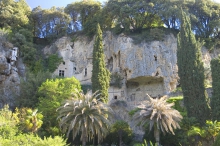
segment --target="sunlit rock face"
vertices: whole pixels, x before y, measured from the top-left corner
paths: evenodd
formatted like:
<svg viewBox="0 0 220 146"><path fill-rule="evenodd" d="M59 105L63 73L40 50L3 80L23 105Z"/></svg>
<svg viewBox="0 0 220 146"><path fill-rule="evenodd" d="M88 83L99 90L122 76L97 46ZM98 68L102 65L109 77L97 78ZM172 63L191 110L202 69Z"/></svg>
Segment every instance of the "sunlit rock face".
<svg viewBox="0 0 220 146"><path fill-rule="evenodd" d="M118 99L124 100L128 102L135 103L145 99L147 93L153 97L157 97L162 96L169 93L176 88L177 83L178 79L177 70L178 72L177 63L176 53L177 47L177 42L176 38L172 35L167 35L163 41L155 41L147 43L141 43L137 45L133 43L133 41L130 37L123 35L115 36L110 32L106 32L103 36L104 51L106 58L106 65L107 67L113 75L116 74L120 77L120 83L121 89L115 86L111 86L109 90L109 100ZM63 57L63 61L58 68L53 74L68 77L75 76L82 84L86 84L91 85L92 65L92 55L94 40L90 41L84 37L78 37L75 42L71 42L71 39L67 37L63 37L58 40L52 45L44 48L44 54L57 53Z"/></svg>
<svg viewBox="0 0 220 146"><path fill-rule="evenodd" d="M6 104L8 104L12 109L14 106L15 97L20 94L19 93L20 87L19 89L20 81L20 75L23 75L25 71L25 67L20 58L18 58L18 48L7 42L0 41L0 108L1 108Z"/></svg>

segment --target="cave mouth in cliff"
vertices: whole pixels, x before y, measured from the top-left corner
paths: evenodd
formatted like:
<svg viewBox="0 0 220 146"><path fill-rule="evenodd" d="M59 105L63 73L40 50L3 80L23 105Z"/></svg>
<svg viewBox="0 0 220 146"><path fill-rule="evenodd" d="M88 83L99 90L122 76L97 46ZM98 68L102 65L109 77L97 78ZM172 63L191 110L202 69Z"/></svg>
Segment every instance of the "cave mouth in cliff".
<svg viewBox="0 0 220 146"><path fill-rule="evenodd" d="M138 102L143 101L147 99L146 93L150 95L152 97L159 97L165 93L164 82L164 78L159 76L142 76L138 77L128 80L126 84L127 90L128 91L126 100L132 102L136 101Z"/></svg>
<svg viewBox="0 0 220 146"><path fill-rule="evenodd" d="M155 83L159 83L163 84L163 78L162 77L154 76L140 76L142 77L138 77L128 80L127 83L128 86L131 85L137 86L141 84L146 84L144 85Z"/></svg>

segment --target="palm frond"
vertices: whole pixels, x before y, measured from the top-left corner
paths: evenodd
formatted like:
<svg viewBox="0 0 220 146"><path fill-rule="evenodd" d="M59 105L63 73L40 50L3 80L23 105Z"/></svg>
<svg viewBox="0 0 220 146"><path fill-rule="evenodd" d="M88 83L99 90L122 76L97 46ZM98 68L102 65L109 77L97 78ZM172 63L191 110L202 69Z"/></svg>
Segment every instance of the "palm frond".
<svg viewBox="0 0 220 146"><path fill-rule="evenodd" d="M163 133L168 132L175 134L173 130L179 128L180 128L179 123L181 121L182 117L180 113L176 110L171 107L175 104L173 103L167 103L167 96L162 96L164 97L153 99L147 93L148 101L144 102L139 106L137 108L141 109L133 116L133 120L135 124L140 123L141 123L140 126L146 125L146 122L150 123L149 124L149 128L151 131L155 124L158 130L159 128ZM149 119L147 120L143 120L144 118Z"/></svg>
<svg viewBox="0 0 220 146"><path fill-rule="evenodd" d="M97 98L99 95L98 91L93 94L92 94L88 92L85 94L79 92L75 92L74 94L73 92L73 98L70 99L65 101L57 110L59 114L58 119L60 120L59 125L60 123L60 128L65 132L67 132L67 136L69 136L69 134L72 130L73 140L80 132L85 135L82 135L81 134L81 139L85 136L86 136L88 140L90 140L94 138L94 134L98 136L98 140L101 141L107 134L110 123L107 116L111 116L112 111L109 107L109 106L103 103L98 99Z"/></svg>

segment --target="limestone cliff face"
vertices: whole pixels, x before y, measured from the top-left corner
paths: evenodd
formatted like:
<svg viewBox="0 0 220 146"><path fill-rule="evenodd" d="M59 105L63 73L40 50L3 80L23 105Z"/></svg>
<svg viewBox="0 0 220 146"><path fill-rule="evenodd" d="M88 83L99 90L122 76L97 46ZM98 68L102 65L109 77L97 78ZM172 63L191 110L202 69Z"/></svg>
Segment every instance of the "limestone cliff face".
<svg viewBox="0 0 220 146"><path fill-rule="evenodd" d="M7 42L0 42L0 108L2 108L5 104L9 104L10 108L14 106L14 100L15 96L19 94L20 76L19 74L23 74L24 72L24 65L21 60L22 59L19 59L17 54L18 52L18 48L14 47L13 46L13 45Z"/></svg>
<svg viewBox="0 0 220 146"><path fill-rule="evenodd" d="M112 74L113 76L113 83L115 75L119 76L120 82L121 88L113 86L109 89L109 99L121 99L133 103L138 102L145 99L147 93L153 97L162 96L169 93L175 89L179 79L178 75L177 58L176 54L177 50L177 39L171 34L166 36L163 41L155 41L146 43L134 44L131 38L122 34L118 36L114 36L111 32L106 32L103 36L104 51L106 58L106 65ZM62 57L64 61L53 74L58 75L63 75L66 77L75 77L83 84L91 85L92 58L92 55L94 40L89 41L84 37L78 37L75 43L71 42L71 38L66 37L62 37L53 44L44 48L44 54L58 53ZM202 50L204 66L207 70L207 76L211 81L210 69L209 71L211 59L217 57L220 52L220 49L215 49L211 54L204 46Z"/></svg>
<svg viewBox="0 0 220 146"><path fill-rule="evenodd" d="M177 42L176 38L172 35L168 35L163 41L155 41L148 43L143 43L135 45L130 37L124 35L114 36L110 32L106 32L103 37L104 50L106 58L106 63L107 67L113 75L117 73L118 76L120 76L120 83L122 87L120 88L112 86L109 90L109 99L121 99L133 103L138 102L145 99L147 93L154 97L161 96L170 92L175 89L178 79L177 70L178 72L176 54L177 46ZM71 39L67 37L63 37L54 44L45 48L44 51L45 54L52 52L56 52L62 56L64 61L53 74L57 75L61 75L60 72L64 71L64 76L67 77L75 76L83 84L91 84L92 59L92 55L94 40L90 41L86 40L86 38L78 38L74 43L69 40Z"/></svg>

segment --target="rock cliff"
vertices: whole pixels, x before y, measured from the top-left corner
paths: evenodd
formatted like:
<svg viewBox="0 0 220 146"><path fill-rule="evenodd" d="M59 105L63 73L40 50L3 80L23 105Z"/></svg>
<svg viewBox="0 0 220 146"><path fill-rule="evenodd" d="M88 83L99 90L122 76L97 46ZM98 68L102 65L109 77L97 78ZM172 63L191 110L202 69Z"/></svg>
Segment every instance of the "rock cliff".
<svg viewBox="0 0 220 146"><path fill-rule="evenodd" d="M112 85L109 91L110 94L109 99L111 100L115 98L126 100L127 102L134 101L139 101L146 98L145 97L146 92L153 97L162 96L169 93L175 89L179 78L177 72L178 72L176 50L177 52L177 39L171 34L166 36L163 41L143 42L137 45L134 44L131 38L122 34L118 36L114 36L111 32L106 32L103 36L104 51L106 58L106 65L112 75ZM84 37L78 37L73 43L69 37L62 37L53 44L44 48L43 50L46 55L53 53L58 53L63 58L63 62L54 73L54 75L68 77L74 76L83 84L91 85L92 57L92 55L94 40L89 41ZM207 78L211 81L210 64L211 59L217 57L220 52L220 49L214 49L211 53L203 46L202 50L204 66L205 66ZM119 86L115 86L114 82L119 82Z"/></svg>
<svg viewBox="0 0 220 146"><path fill-rule="evenodd" d="M177 73L178 69L176 64L177 64L176 52L177 46L176 39L173 35L169 35L162 41L155 41L148 43L142 43L135 45L130 37L124 35L114 36L111 32L106 32L103 37L104 49L105 54L106 58L106 64L111 73L113 78L115 78L117 74L119 80L121 88L113 86L109 89L110 96L109 99L122 99L128 102L137 102L145 99L147 93L154 97L161 96L165 94L169 94L173 90L174 90L178 82L178 77ZM87 38L80 37L73 43L68 37L64 37L56 41L52 46L44 47L44 53L48 54L57 52L61 57L62 55L64 61L53 74L57 75L61 75L60 72L63 71L65 77L69 77L74 76L83 84L91 84L92 56L93 45L94 41L89 41L85 39Z"/></svg>
<svg viewBox="0 0 220 146"><path fill-rule="evenodd" d="M20 58L18 58L18 48L14 47L12 44L5 41L0 40L0 108L2 108L5 104L9 104L9 106L13 108L14 104L14 100L16 95L19 95L20 75L22 75L24 72L25 67Z"/></svg>

